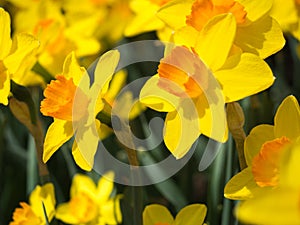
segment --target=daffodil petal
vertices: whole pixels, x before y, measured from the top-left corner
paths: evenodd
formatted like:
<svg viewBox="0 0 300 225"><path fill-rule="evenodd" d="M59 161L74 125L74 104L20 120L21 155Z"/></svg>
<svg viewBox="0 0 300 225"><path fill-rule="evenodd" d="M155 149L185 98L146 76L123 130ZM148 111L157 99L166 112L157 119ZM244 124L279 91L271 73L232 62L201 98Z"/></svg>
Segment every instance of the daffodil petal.
<svg viewBox="0 0 300 225"><path fill-rule="evenodd" d="M58 208L57 206L55 217L60 220L64 221L65 223L72 224L79 224L80 222L78 218L74 215L71 213L71 209L69 203L63 203L59 205L58 204Z"/></svg>
<svg viewBox="0 0 300 225"><path fill-rule="evenodd" d="M274 189L274 190L263 193L255 198L246 201L237 206L236 215L241 222L262 225L280 225L284 224L295 225L299 224L300 219L299 206L299 189Z"/></svg>
<svg viewBox="0 0 300 225"><path fill-rule="evenodd" d="M167 147L175 158L179 159L183 157L190 149L200 134L199 118L196 110L196 106L192 103L186 100L186 102L182 102L180 107L175 111L168 113L165 120L164 141Z"/></svg>
<svg viewBox="0 0 300 225"><path fill-rule="evenodd" d="M234 16L231 14L222 14L212 18L204 27L201 31L197 38L196 43L194 49L199 56L206 64L212 71L215 71L221 67L225 62L227 58L233 43L235 35L236 29L236 22Z"/></svg>
<svg viewBox="0 0 300 225"><path fill-rule="evenodd" d="M0 103L5 104L3 105L8 105L8 98L10 91L10 80L9 76L8 71L4 71L0 73ZM0 66L1 67L1 64ZM0 69L1 71L1 68Z"/></svg>
<svg viewBox="0 0 300 225"><path fill-rule="evenodd" d="M251 166L252 164L253 157L257 155L259 152L263 144L268 141L275 139L274 132L274 126L265 124L263 124L255 127L251 130L250 134L246 137L244 145L245 150L244 150L246 162L248 166Z"/></svg>
<svg viewBox="0 0 300 225"><path fill-rule="evenodd" d="M293 140L300 136L300 114L299 105L297 99L293 96L287 96L283 101L278 108L275 117L274 121L275 129L275 135L276 137L280 137L285 136Z"/></svg>
<svg viewBox="0 0 300 225"><path fill-rule="evenodd" d="M114 177L114 173L111 171L110 171L106 173L99 179L97 187L97 200L100 202L104 202L108 200L111 193L112 193L114 184L113 181Z"/></svg>
<svg viewBox="0 0 300 225"><path fill-rule="evenodd" d="M75 161L78 166L82 169L86 171L91 171L92 169L91 165L86 161L79 148L78 147L77 143L75 141L73 144L72 150L72 154Z"/></svg>
<svg viewBox="0 0 300 225"><path fill-rule="evenodd" d="M44 205L47 215L49 221L51 221L54 216L55 212L55 207L56 203L54 191L54 186L52 183L48 183L40 187L39 185L34 189L30 195L29 200L31 208L32 208L36 215L40 217L40 218L44 218L44 214L43 205Z"/></svg>
<svg viewBox="0 0 300 225"><path fill-rule="evenodd" d="M266 16L254 22L247 26L237 28L235 43L245 52L248 52L259 55L261 58L265 58L277 52L282 49L285 44L285 40L280 26L277 21L270 17L271 16Z"/></svg>
<svg viewBox="0 0 300 225"><path fill-rule="evenodd" d="M173 224L174 219L173 218L173 217L166 207L156 204L152 204L147 206L146 206L143 212L143 224L146 225L167 224Z"/></svg>
<svg viewBox="0 0 300 225"><path fill-rule="evenodd" d="M184 26L184 27L177 29L173 36L174 40L173 40L176 45L181 46L185 46L190 48L195 46L197 40L197 36L200 34L196 29L191 26Z"/></svg>
<svg viewBox="0 0 300 225"><path fill-rule="evenodd" d="M247 18L251 21L255 21L267 14L270 10L272 6L273 1L265 0L238 0L238 2L242 4L244 6L245 10L247 13Z"/></svg>
<svg viewBox="0 0 300 225"><path fill-rule="evenodd" d="M188 225L203 224L206 215L207 209L207 207L203 204L193 204L189 205L180 210L175 219L175 221L174 225L181 225L183 224Z"/></svg>
<svg viewBox="0 0 300 225"><path fill-rule="evenodd" d="M118 206L117 202L113 199L109 199L111 200L105 200L107 201L103 204L99 203L101 204L100 209L100 213L102 216L101 220L105 220L105 224L118 224L118 222L119 222L117 216L115 215L120 214L119 212L116 211L121 211L119 210L121 209L117 208ZM116 212L116 214L115 214L115 210Z"/></svg>
<svg viewBox="0 0 300 225"><path fill-rule="evenodd" d="M0 60L2 60L10 53L12 41L10 36L11 34L10 23L10 17L8 13L2 8L0 8L0 22L1 26L0 33L0 50L1 48L0 55Z"/></svg>
<svg viewBox="0 0 300 225"><path fill-rule="evenodd" d="M92 179L88 176L81 174L76 174L73 178L70 192L70 196L71 198L76 196L78 193L83 192L93 198L95 197L94 193L96 192L96 186Z"/></svg>
<svg viewBox="0 0 300 225"><path fill-rule="evenodd" d="M253 177L252 171L251 167L247 167L247 168L243 170L231 178L226 185L224 189L224 196L229 199L236 200L246 200L252 198L262 188L258 187Z"/></svg>
<svg viewBox="0 0 300 225"><path fill-rule="evenodd" d="M176 96L177 95L172 94L158 85L161 79L162 80L169 83L176 88L176 85L172 82L166 79L161 78L157 76L153 76L145 83L140 93L140 101L145 105L157 111L163 112L167 112L174 111L177 106L179 105L180 97Z"/></svg>
<svg viewBox="0 0 300 225"><path fill-rule="evenodd" d="M174 0L166 4L158 10L157 15L163 22L173 29L177 29L181 27L186 26L186 16L190 14L192 5L194 1L192 0Z"/></svg>
<svg viewBox="0 0 300 225"><path fill-rule="evenodd" d="M214 73L216 77L223 89L223 92L225 96L226 102L230 102L239 100L243 98L257 93L266 89L273 84L274 78L272 72L267 63L257 56L249 53L242 53L244 54L231 56L222 68Z"/></svg>
<svg viewBox="0 0 300 225"><path fill-rule="evenodd" d="M39 41L36 39L31 35L25 33L21 33L16 35L16 39L14 39L13 46L14 47L15 46L16 47L14 52L7 57L5 58L3 62L6 67L10 73L14 74L19 68L24 59L34 52L39 46Z"/></svg>
<svg viewBox="0 0 300 225"><path fill-rule="evenodd" d="M72 137L74 133L71 121L67 121L56 119L54 119L54 121L49 127L47 131L44 143L43 160L45 164L50 158L58 149L60 147Z"/></svg>

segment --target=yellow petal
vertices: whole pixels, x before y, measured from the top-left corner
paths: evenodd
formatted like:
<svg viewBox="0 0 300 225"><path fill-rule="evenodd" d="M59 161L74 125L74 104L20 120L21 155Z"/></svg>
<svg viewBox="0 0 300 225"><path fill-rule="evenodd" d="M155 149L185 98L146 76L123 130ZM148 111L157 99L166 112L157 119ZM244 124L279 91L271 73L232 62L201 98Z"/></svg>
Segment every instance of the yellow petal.
<svg viewBox="0 0 300 225"><path fill-rule="evenodd" d="M101 218L99 218L99 220L104 222L104 224L117 224L121 222L121 217L119 205L119 200L120 196L115 199L111 199L107 201L100 204L100 212Z"/></svg>
<svg viewBox="0 0 300 225"><path fill-rule="evenodd" d="M125 85L127 76L127 72L125 70L121 70L115 74L112 79L109 85L109 88L104 97L108 103L112 104L114 100L119 93L123 86Z"/></svg>
<svg viewBox="0 0 300 225"><path fill-rule="evenodd" d="M273 84L274 78L272 72L267 63L257 56L249 53L244 53L241 55L235 55L229 58L223 67L219 71L213 72L222 87L227 102L237 101L243 98L257 93L266 89Z"/></svg>
<svg viewBox="0 0 300 225"><path fill-rule="evenodd" d="M156 204L153 204L146 206L143 212L143 225L147 225L166 224L173 224L174 219L173 218L173 217L166 207Z"/></svg>
<svg viewBox="0 0 300 225"><path fill-rule="evenodd" d="M197 35L198 37L199 33L196 29L191 26L184 26L184 27L177 29L173 36L174 40L173 40L176 45L183 46L190 48L195 46L197 39Z"/></svg>
<svg viewBox="0 0 300 225"><path fill-rule="evenodd" d="M99 202L99 203L107 201L113 190L114 182L113 184L114 174L112 171L108 171L110 172L107 172L99 179L97 187L97 202Z"/></svg>
<svg viewBox="0 0 300 225"><path fill-rule="evenodd" d="M268 141L275 139L274 132L274 126L270 125L262 124L264 125L259 125L253 128L248 136L246 137L244 145L245 150L244 150L246 161L248 166L251 166L252 164L253 157L257 155L259 152L263 144Z"/></svg>
<svg viewBox="0 0 300 225"><path fill-rule="evenodd" d="M293 140L300 136L300 114L299 105L297 99L293 96L287 96L283 101L278 108L275 117L274 121L275 129L275 135L276 137L280 137L285 136Z"/></svg>
<svg viewBox="0 0 300 225"><path fill-rule="evenodd" d="M59 148L60 147L72 137L74 133L72 125L72 123L73 122L56 119L54 119L54 121L49 127L47 131L44 143L43 160L45 164L49 159Z"/></svg>
<svg viewBox="0 0 300 225"><path fill-rule="evenodd" d="M0 55L0 60L2 60L10 53L12 41L10 36L11 34L10 23L10 17L8 13L2 8L0 8L0 22L1 26L0 33L0 50L1 48Z"/></svg>
<svg viewBox="0 0 300 225"><path fill-rule="evenodd" d="M54 186L52 183L48 183L42 186L37 186L30 195L29 200L31 206L36 215L40 217L41 218L45 218L44 214L43 205L44 204L48 219L49 219L50 222L54 216L55 212L55 205L56 203L54 191Z"/></svg>
<svg viewBox="0 0 300 225"><path fill-rule="evenodd" d="M8 98L10 91L10 80L9 76L8 71L4 71L3 72L4 68L1 68L1 61L0 64L0 96L0 103L6 105L8 105Z"/></svg>
<svg viewBox="0 0 300 225"><path fill-rule="evenodd" d="M273 19L269 16L266 16L257 21L252 23L249 25L244 27L240 27L237 29L235 43L245 52L249 52L257 55L262 58L265 58L277 52L282 49L285 44L285 40L280 26L277 21Z"/></svg>
<svg viewBox="0 0 300 225"><path fill-rule="evenodd" d="M164 141L167 147L170 151L174 157L178 159L183 157L190 149L192 145L200 135L199 117L197 111L196 107L190 99L182 100L180 107L175 111L168 113L165 120Z"/></svg>
<svg viewBox="0 0 300 225"><path fill-rule="evenodd" d="M239 220L244 223L248 223L262 225L281 225L285 224L294 225L298 225L300 220L299 205L299 189L276 189L274 190L263 193L255 198L244 202L237 207L236 214Z"/></svg>
<svg viewBox="0 0 300 225"><path fill-rule="evenodd" d="M57 219L61 220L66 223L71 224L78 224L80 223L79 219L75 215L71 213L71 209L69 203L63 203L59 205L58 205L55 216Z"/></svg>
<svg viewBox="0 0 300 225"><path fill-rule="evenodd" d="M205 26L201 31L200 34L197 38L195 48L194 48L200 57L212 71L219 69L225 62L226 58L227 58L233 43L235 35L236 29L236 22L234 16L231 14L222 14L212 18Z"/></svg>
<svg viewBox="0 0 300 225"><path fill-rule="evenodd" d="M91 165L87 162L79 149L77 144L75 141L73 144L72 150L72 154L75 161L78 166L82 169L86 171L91 171L92 169Z"/></svg>
<svg viewBox="0 0 300 225"><path fill-rule="evenodd" d="M173 29L177 29L181 27L186 26L186 16L190 14L191 8L194 1L192 0L173 0L175 1L171 1L158 10L157 15L163 22Z"/></svg>
<svg viewBox="0 0 300 225"><path fill-rule="evenodd" d="M247 13L247 18L251 21L255 21L262 17L268 13L272 6L273 1L265 0L239 0L238 2L242 4L244 7Z"/></svg>
<svg viewBox="0 0 300 225"><path fill-rule="evenodd" d="M203 224L206 215L207 209L207 207L203 204L193 204L189 205L180 210L175 219L175 224L173 225L181 225L183 224L188 225Z"/></svg>
<svg viewBox="0 0 300 225"><path fill-rule="evenodd" d="M247 168L243 170L230 179L226 185L224 189L224 196L229 199L236 200L246 200L254 197L262 188L258 187L253 177L251 167L247 167Z"/></svg>
<svg viewBox="0 0 300 225"><path fill-rule="evenodd" d="M34 53L34 52L39 46L39 41L36 39L31 35L25 33L21 33L16 35L15 39L13 40L13 44L12 49L13 47L13 52L8 57L3 60L4 64L10 73L14 74L19 68L21 64L29 55Z"/></svg>
<svg viewBox="0 0 300 225"><path fill-rule="evenodd" d="M70 196L71 198L76 196L79 192L83 192L89 196L93 198L92 199L95 197L96 191L96 186L92 179L89 176L81 174L77 174L73 177L72 184L70 191Z"/></svg>
<svg viewBox="0 0 300 225"><path fill-rule="evenodd" d="M176 89L175 90L180 88L173 82L169 80L161 78L156 75L147 80L147 81L144 85L140 93L140 101L145 105L157 111L163 112L167 112L174 111L175 109L179 104L180 99L177 95L172 94L159 86L158 83L162 80L166 82Z"/></svg>

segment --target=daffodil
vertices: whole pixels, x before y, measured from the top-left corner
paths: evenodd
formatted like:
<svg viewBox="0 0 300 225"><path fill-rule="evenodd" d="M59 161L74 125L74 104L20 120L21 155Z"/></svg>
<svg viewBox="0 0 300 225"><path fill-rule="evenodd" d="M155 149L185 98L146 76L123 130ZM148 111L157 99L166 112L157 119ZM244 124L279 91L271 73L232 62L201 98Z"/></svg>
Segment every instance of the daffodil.
<svg viewBox="0 0 300 225"><path fill-rule="evenodd" d="M57 79L51 82L44 91L45 98L41 103L41 111L44 115L53 117L54 121L49 127L47 131L44 143L43 161L47 162L52 155L67 141L75 134L79 127L84 129L84 133L76 134L81 137L73 143L72 153L76 163L82 168L86 170L91 170L93 163L93 158L97 148L89 148L86 146L85 151L88 156L88 160L79 149L77 143L82 141L84 135L90 135L91 131L96 138L91 144L97 146L99 136L106 132L108 127L96 120L96 116L105 106L104 96L108 93L109 84L119 60L119 52L115 50L105 53L99 60L95 72L94 83L90 89L90 80L88 75L84 68L79 66L73 52L65 60L63 71L61 75L57 75ZM85 128L95 121L97 127L94 129Z"/></svg>
<svg viewBox="0 0 300 225"><path fill-rule="evenodd" d="M22 225L26 224L35 225L46 225L46 217L49 222L54 218L55 212L55 205L56 203L53 184L49 183L41 186L37 185L30 195L29 200L29 204L22 202L20 204L21 208L16 208L13 214L13 221L8 225Z"/></svg>
<svg viewBox="0 0 300 225"><path fill-rule="evenodd" d="M215 140L224 143L227 139L227 127L224 109L225 103L239 100L245 97L259 92L267 88L273 83L274 79L272 72L267 64L258 55L233 50L232 45L235 35L235 28L236 28L234 16L230 14L223 14L211 19L206 26L195 39L195 44L190 48L177 46L170 47L171 43L167 45L165 57L161 61L158 70L158 76L154 76L147 81L142 90L140 96L140 101L147 106L157 111L168 112L165 122L165 130L164 140L167 147L176 158L180 158L184 156L201 133Z"/></svg>
<svg viewBox="0 0 300 225"><path fill-rule="evenodd" d="M285 1L281 0L274 0L272 8L270 12L270 15L278 21L282 28L284 32L287 32L291 34L300 41L300 1L298 0L289 0Z"/></svg>
<svg viewBox="0 0 300 225"><path fill-rule="evenodd" d="M147 205L143 212L143 224L146 225L188 225L203 224L206 215L207 209L205 205L201 204L192 204L185 207L179 211L175 218L175 220L173 217L166 207L156 204Z"/></svg>
<svg viewBox="0 0 300 225"><path fill-rule="evenodd" d="M156 15L157 11L164 5L169 2L171 1L169 0L131 0L130 5L130 7L134 13L135 14L133 18L128 24L124 32L125 37L126 36L132 36L140 34L144 32L154 31L158 31L158 36L165 37L165 31L170 32L170 30ZM166 38L163 39L167 40Z"/></svg>
<svg viewBox="0 0 300 225"><path fill-rule="evenodd" d="M291 225L295 225L299 224L300 218L300 207L299 203L300 189L300 183L298 178L300 170L300 166L299 162L300 158L300 144L298 140L284 152L280 159L280 166L279 183L277 188L268 191L262 192L254 198L250 199L239 204L235 212L238 219L243 222L248 224L248 223L260 225L283 225L287 224ZM289 117L284 117L290 122L292 121L287 118Z"/></svg>
<svg viewBox="0 0 300 225"><path fill-rule="evenodd" d="M0 22L1 26L0 37L0 50L1 48L0 57L0 103L6 105L8 104L8 97L10 93L10 80L13 80L17 83L19 83L19 77L25 75L20 72L24 69L30 67L27 63L26 58L30 57L39 46L39 41L29 34L23 33L16 35L14 39L11 39L10 18L9 14L2 8L0 8Z"/></svg>
<svg viewBox="0 0 300 225"><path fill-rule="evenodd" d="M285 42L280 26L269 14L273 2L268 0L259 1L261 0L247 1L241 0L237 1L233 0L196 0L192 1L180 0L176 0L170 2L162 7L157 14L160 19L165 22L167 26L171 27L174 31L172 40L178 45L195 46L195 41L198 36L202 36L209 35L205 30L211 30L210 27L215 25L216 21L221 20L227 20L230 14L231 22L230 28L223 33L219 33L221 36L227 32L231 32L233 36L232 44L234 48L238 48L243 51L255 54L262 58L265 58L277 52L284 46ZM220 47L219 52L224 50Z"/></svg>
<svg viewBox="0 0 300 225"><path fill-rule="evenodd" d="M56 218L61 220L66 223L71 224L82 224L80 225L89 224L101 225L110 224L112 225L121 223L122 217L119 202L120 196L110 197L113 190L113 178L114 176L112 172L107 172L103 177L99 179L97 186L91 178L85 175L80 174L76 174L73 179L71 188L70 193L70 201L66 203L62 203L57 207Z"/></svg>
<svg viewBox="0 0 300 225"><path fill-rule="evenodd" d="M225 187L224 194L226 198L241 200L243 200L251 198L263 191L276 188L280 182L280 176L281 172L280 163L280 157L287 150L289 145L297 140L300 136L300 111L298 103L294 96L287 96L278 108L274 121L274 125L268 125L266 124L260 125L252 129L245 141L245 156L248 167L237 174L229 181Z"/></svg>

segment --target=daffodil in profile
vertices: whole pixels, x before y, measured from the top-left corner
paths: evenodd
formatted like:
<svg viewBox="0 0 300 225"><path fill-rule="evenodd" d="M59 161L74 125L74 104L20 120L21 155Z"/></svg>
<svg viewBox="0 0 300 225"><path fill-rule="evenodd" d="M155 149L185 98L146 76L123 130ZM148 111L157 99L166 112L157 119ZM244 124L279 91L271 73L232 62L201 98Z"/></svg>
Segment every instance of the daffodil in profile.
<svg viewBox="0 0 300 225"><path fill-rule="evenodd" d="M179 211L175 218L172 215L166 207L158 204L153 204L146 206L143 212L143 224L146 225L188 225L203 224L206 216L207 209L205 205L201 204L192 204L185 207Z"/></svg>
<svg viewBox="0 0 300 225"><path fill-rule="evenodd" d="M26 62L26 58L33 54L39 46L39 41L32 36L28 34L24 33L17 34L13 40L11 38L11 28L10 17L8 13L2 8L0 8L0 23L1 27L0 34L0 50L1 48L0 57L0 103L6 105L8 104L8 97L10 93L10 81L13 80L18 83L20 76L23 76L25 74L20 74L20 70L27 66Z"/></svg>
<svg viewBox="0 0 300 225"><path fill-rule="evenodd" d="M26 224L37 225L46 225L46 217L49 223L54 218L55 212L55 205L56 203L54 191L54 187L52 183L48 183L40 187L39 184L32 192L29 197L29 204L24 202L20 202L21 208L16 208L13 214L13 221L8 224L11 225L22 225Z"/></svg>
<svg viewBox="0 0 300 225"><path fill-rule="evenodd" d="M300 1L298 0L289 0L285 1L281 0L274 0L272 8L270 12L271 16L277 20L281 26L284 32L291 34L300 41Z"/></svg>
<svg viewBox="0 0 300 225"><path fill-rule="evenodd" d="M229 181L225 187L224 194L226 198L240 200L252 198L259 194L260 192L276 188L281 181L280 180L281 169L280 160L281 156L287 151L289 151L288 147L300 137L300 109L297 100L294 96L288 96L283 101L276 112L274 120L274 125L269 125L265 124L259 125L251 130L245 141L245 156L248 167L237 174Z"/></svg>
<svg viewBox="0 0 300 225"><path fill-rule="evenodd" d="M89 76L84 68L79 66L76 60L74 52L69 54L65 61L62 74L56 76L56 80L51 81L51 82L44 91L45 98L41 103L41 111L43 115L53 117L54 121L49 127L47 131L44 143L43 161L47 162L52 155L66 142L75 134L79 126L85 130L79 135L89 135L91 131L97 139L93 140L93 146L97 145L99 136L106 132L108 128L98 120L96 119L96 115L104 108L106 101L102 100L109 90L109 83L115 71L119 58L119 52L116 50L112 50L101 56L96 67L93 86L90 88L90 80ZM86 146L85 150L90 158L83 157L82 153L79 149L77 144L78 140L73 143L72 153L76 163L83 169L87 170L91 170L93 163L93 158L97 148L90 149ZM94 122L96 125L95 129L84 129Z"/></svg>
<svg viewBox="0 0 300 225"><path fill-rule="evenodd" d="M282 155L279 160L280 167L279 180L277 188L267 191L262 192L253 198L245 201L238 205L235 211L235 214L240 221L246 224L269 225L283 225L287 224L291 225L295 225L299 224L300 218L300 207L299 203L300 189L300 183L298 178L300 171L300 166L299 162L300 158L300 145L299 140L291 145Z"/></svg>
<svg viewBox="0 0 300 225"><path fill-rule="evenodd" d="M120 196L111 197L113 189L113 181L114 175L112 172L108 172L101 177L96 185L92 179L86 175L80 174L76 174L73 178L72 184L70 192L70 201L62 204L58 205L56 214L56 218L66 223L71 224L79 224L84 225L95 224L99 225L110 224L112 225L121 223L122 218L119 201L120 200Z"/></svg>
<svg viewBox="0 0 300 225"><path fill-rule="evenodd" d="M195 41L200 32L201 36L209 35L208 30L217 23L218 20L228 20L229 16L232 24L227 32L234 33L232 47L241 51L255 54L262 58L265 58L277 52L284 46L285 42L280 25L268 14L272 6L272 1L264 0L243 1L227 0L196 0L192 1L178 0L169 2L158 11L157 15L165 24L174 30L172 40L178 45L195 46ZM218 50L223 52L223 47ZM217 35L222 35L226 33L220 33Z"/></svg>

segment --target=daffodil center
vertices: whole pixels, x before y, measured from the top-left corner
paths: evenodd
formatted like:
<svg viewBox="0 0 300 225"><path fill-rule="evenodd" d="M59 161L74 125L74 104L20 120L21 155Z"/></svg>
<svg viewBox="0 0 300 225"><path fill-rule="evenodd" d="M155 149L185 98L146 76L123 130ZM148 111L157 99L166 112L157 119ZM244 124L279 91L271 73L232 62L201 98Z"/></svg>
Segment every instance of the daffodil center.
<svg viewBox="0 0 300 225"><path fill-rule="evenodd" d="M181 47L177 46L179 47L175 47L169 55L162 59L158 68L158 74L162 79L159 84L163 88L168 91L178 96L183 97L187 97L194 98L200 96L207 85L208 70L204 64L197 55L185 47Z"/></svg>
<svg viewBox="0 0 300 225"><path fill-rule="evenodd" d="M13 223L16 224L25 224L38 225L43 224L42 220L38 217L36 215L28 204L24 202L21 202L20 204L22 208L18 208L14 211L13 216Z"/></svg>
<svg viewBox="0 0 300 225"><path fill-rule="evenodd" d="M295 2L299 7L300 5L300 0L295 0Z"/></svg>
<svg viewBox="0 0 300 225"><path fill-rule="evenodd" d="M80 192L80 193L71 199L70 204L70 208L72 215L78 219L80 223L87 223L93 220L97 217L98 213L98 207L96 203L85 193Z"/></svg>
<svg viewBox="0 0 300 225"><path fill-rule="evenodd" d="M151 1L154 5L155 4L159 6L162 6L170 1L171 0L150 0L150 3Z"/></svg>
<svg viewBox="0 0 300 225"><path fill-rule="evenodd" d="M233 0L197 0L193 3L192 7L191 14L187 16L186 20L186 24L191 26L198 30L199 31L203 30L202 29L209 20L215 16L218 15L226 13L232 13L234 16L238 25L245 23L247 14L243 6L239 3Z"/></svg>
<svg viewBox="0 0 300 225"><path fill-rule="evenodd" d="M74 83L72 78L68 79L61 75L57 75L57 80L51 82L47 87L44 92L45 99L41 103L41 107L40 111L41 111L43 115L53 117L59 119L70 121L78 120L83 116L87 106L88 102L88 98L84 94ZM73 110L74 100L75 94L79 96L75 99L80 99L81 107L77 107L75 108L82 111L77 111L73 115Z"/></svg>
<svg viewBox="0 0 300 225"><path fill-rule="evenodd" d="M280 170L279 166L280 162L280 157L286 148L287 145L291 143L291 142L288 138L283 136L284 137L274 139L274 140L266 142L262 145L260 152L253 158L252 165L252 172L255 180L258 186L262 187L269 186L277 186L279 181L279 176Z"/></svg>

